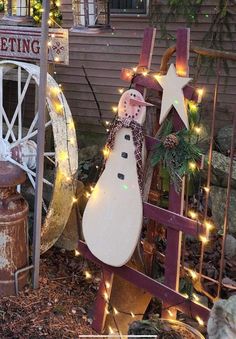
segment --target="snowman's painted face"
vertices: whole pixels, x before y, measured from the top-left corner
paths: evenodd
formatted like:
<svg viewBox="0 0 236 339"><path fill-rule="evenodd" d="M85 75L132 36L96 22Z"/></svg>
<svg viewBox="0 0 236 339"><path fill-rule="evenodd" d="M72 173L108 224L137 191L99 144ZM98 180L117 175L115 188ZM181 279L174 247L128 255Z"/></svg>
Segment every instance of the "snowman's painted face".
<svg viewBox="0 0 236 339"><path fill-rule="evenodd" d="M123 93L120 99L118 106L118 116L121 118L131 118L138 122L138 123L142 125L144 123L146 115L146 106L142 105L142 103L146 103L143 97L139 91L132 89L130 89ZM135 102L135 100L140 101L137 103L132 103L132 98Z"/></svg>

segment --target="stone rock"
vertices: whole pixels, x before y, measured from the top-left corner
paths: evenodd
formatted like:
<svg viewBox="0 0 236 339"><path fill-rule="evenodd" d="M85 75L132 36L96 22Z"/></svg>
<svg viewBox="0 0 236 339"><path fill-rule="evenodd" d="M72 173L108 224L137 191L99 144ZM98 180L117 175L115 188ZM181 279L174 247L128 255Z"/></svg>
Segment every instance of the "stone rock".
<svg viewBox="0 0 236 339"><path fill-rule="evenodd" d="M221 299L215 302L210 312L210 317L208 321L207 327L208 339L232 339L236 338L236 295L232 295L228 300Z"/></svg>
<svg viewBox="0 0 236 339"><path fill-rule="evenodd" d="M213 178L215 179L216 183L214 183L215 185L223 187L227 187L228 173L229 171L230 157L228 157L219 152L213 151L212 162L212 168ZM233 170L232 175L231 184L233 188L236 188L236 161L233 161Z"/></svg>
<svg viewBox="0 0 236 339"><path fill-rule="evenodd" d="M103 162L103 158L102 154L101 149L98 145L92 145L94 146L89 146L82 149L80 151L78 155L79 160L78 171L78 178L86 184L96 182L99 176L101 166Z"/></svg>
<svg viewBox="0 0 236 339"><path fill-rule="evenodd" d="M211 185L223 187L227 187L228 174L229 168L230 158L221 153L217 152L218 151L213 151L212 160L211 184ZM233 161L233 169L231 183L231 187L235 189L236 189L236 161ZM205 169L201 171L201 175L204 181L206 181L207 177L207 169L205 165Z"/></svg>
<svg viewBox="0 0 236 339"><path fill-rule="evenodd" d="M231 145L232 133L232 125L230 126L226 126L220 129L217 134L216 137L216 141L218 145L220 152L225 153L227 153L230 149ZM235 139L235 143L234 147L236 148L236 141Z"/></svg>
<svg viewBox="0 0 236 339"><path fill-rule="evenodd" d="M226 239L225 254L230 258L234 257L236 254L236 237L235 239L232 235L228 234L227 233Z"/></svg>
<svg viewBox="0 0 236 339"><path fill-rule="evenodd" d="M81 149L80 150L78 154L78 161L79 163L82 162L93 159L95 157L100 153L101 149L99 146L95 145L91 146L88 146Z"/></svg>
<svg viewBox="0 0 236 339"><path fill-rule="evenodd" d="M222 187L212 186L210 192L211 205L212 213L212 218L218 230L222 230L223 229L225 208L226 198L227 189ZM236 190L232 189L234 190L231 190L231 196L229 210L228 212L229 220L228 226L229 234L236 236L236 207L235 209L236 203Z"/></svg>

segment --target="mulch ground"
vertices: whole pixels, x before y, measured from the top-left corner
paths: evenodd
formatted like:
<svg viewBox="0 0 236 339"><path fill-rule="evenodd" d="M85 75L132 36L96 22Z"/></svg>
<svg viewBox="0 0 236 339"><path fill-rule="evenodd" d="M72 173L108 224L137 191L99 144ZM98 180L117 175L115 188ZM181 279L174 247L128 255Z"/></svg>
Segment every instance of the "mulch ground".
<svg viewBox="0 0 236 339"><path fill-rule="evenodd" d="M91 335L96 334L91 327L93 315L93 306L98 290L100 279L100 271L95 265L87 261L81 256L75 256L74 250L71 252L53 248L41 257L39 288L34 291L29 285L17 296L4 297L0 298L0 339L9 338L17 339L28 338L34 339L43 337L52 338L77 338L81 335ZM216 237L213 242L214 246L208 251L206 251L206 273L211 276L208 266L214 262L215 271L212 277L216 278L217 274L217 263L219 259L217 250L220 245L220 238ZM236 266L236 259L229 262L226 257L226 267L224 273L231 285ZM193 263L192 267L197 266L197 259L193 254L198 252L195 248L195 243L190 246L187 242L186 251L187 262ZM148 309L148 315L156 313L158 308L155 304L155 299ZM235 293L235 289L223 289L224 297L228 297ZM213 287L209 286L205 286L209 292L215 292ZM197 329L196 323L189 323ZM212 259L212 252L215 253ZM184 318L184 322L189 322L188 321Z"/></svg>
<svg viewBox="0 0 236 339"><path fill-rule="evenodd" d="M91 329L92 313L92 308L99 284L100 277L98 269L93 265L84 261L82 257L74 255L74 252L67 252L54 248L44 255L41 260L39 289L33 291L31 287L26 287L24 291L20 292L18 296L2 297L0 300L0 338L30 338L34 339L43 337L52 338L78 338L79 335L86 334L86 335L97 334ZM92 279L88 280L85 276L85 271L90 271L93 275Z"/></svg>

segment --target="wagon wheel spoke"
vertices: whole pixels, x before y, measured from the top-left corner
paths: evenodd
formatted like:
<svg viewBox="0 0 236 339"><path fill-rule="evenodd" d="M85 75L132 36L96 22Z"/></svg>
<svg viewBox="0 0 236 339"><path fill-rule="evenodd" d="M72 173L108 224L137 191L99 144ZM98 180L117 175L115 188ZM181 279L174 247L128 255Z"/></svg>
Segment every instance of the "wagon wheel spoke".
<svg viewBox="0 0 236 339"><path fill-rule="evenodd" d="M13 129L13 127L18 116L20 111L21 111L21 106L24 99L25 95L30 83L32 76L30 73L28 76L22 92L23 93L19 93L19 84L18 87L18 103L14 113L9 127L6 135L5 139L7 142L9 138ZM19 71L18 73L18 78L19 76ZM18 79L18 84L19 82L19 77Z"/></svg>
<svg viewBox="0 0 236 339"><path fill-rule="evenodd" d="M10 123L4 108L3 106L3 67L0 67L0 87L2 90L0 90L0 137L2 140L3 136L3 127L4 119L8 129L9 129L10 125ZM15 136L12 130L11 132L11 136L13 140L16 140Z"/></svg>
<svg viewBox="0 0 236 339"><path fill-rule="evenodd" d="M55 157L55 152L45 152L44 155L46 157Z"/></svg>
<svg viewBox="0 0 236 339"><path fill-rule="evenodd" d="M10 129L10 123L6 113L4 109L2 103L0 108L1 122L1 126L2 134L1 139L3 136L3 120L4 120L7 126L8 130ZM10 131L10 136L11 136L13 141L16 141L16 138L14 134L13 130ZM1 99L3 99L2 97Z"/></svg>
<svg viewBox="0 0 236 339"><path fill-rule="evenodd" d="M27 175L35 191L35 186L36 186L33 176L29 173L27 171ZM42 202L44 211L47 213L48 209L46 204L43 198Z"/></svg>
<svg viewBox="0 0 236 339"><path fill-rule="evenodd" d="M55 158L55 152L45 152L44 154L45 158L49 160L54 166L55 164L55 160L54 160L51 158Z"/></svg>
<svg viewBox="0 0 236 339"><path fill-rule="evenodd" d="M27 136L31 134L32 133L34 129L36 124L37 124L38 118L38 111L35 115L33 120L26 135Z"/></svg>
<svg viewBox="0 0 236 339"><path fill-rule="evenodd" d="M38 129L34 130L36 131L31 132L31 133L26 135L25 137L21 138L21 140L18 140L11 144L11 148L12 148L24 142L25 141L29 140L35 136L37 135L38 131ZM52 121L50 120L45 124L45 128L46 128L52 125Z"/></svg>

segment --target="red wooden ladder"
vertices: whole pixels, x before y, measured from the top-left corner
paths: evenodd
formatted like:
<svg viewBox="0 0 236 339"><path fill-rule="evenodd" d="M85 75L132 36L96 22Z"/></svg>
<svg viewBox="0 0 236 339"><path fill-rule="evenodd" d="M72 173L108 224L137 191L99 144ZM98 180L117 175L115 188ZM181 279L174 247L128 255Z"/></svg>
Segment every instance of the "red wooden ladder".
<svg viewBox="0 0 236 339"><path fill-rule="evenodd" d="M186 298L178 292L180 264L181 242L182 232L190 236L198 237L200 233L204 233L204 226L195 221L185 217L182 214L183 210L181 193L177 193L172 185L169 194L169 206L168 210L159 207L146 202L143 203L143 214L144 216L164 225L167 230L167 247L165 255L165 280L163 284L138 271L128 266L118 267L114 267L104 264L91 253L85 243L79 241L78 248L82 255L86 258L100 265L103 269L104 275L100 285L95 305L93 327L98 333L102 333L105 322L107 302L104 298L104 293L107 292L106 283L112 285L113 274L116 274L139 287L145 290L162 301L165 305L169 306L176 305L173 312L177 309L190 316L199 316L206 322L209 316L209 309ZM178 29L177 34L176 57L176 67L177 73L181 76L188 76L188 67L189 51L190 33L189 29ZM138 69L142 67L150 69L152 54L156 32L154 28L145 29ZM158 92L162 91L161 87L153 77L144 75L140 73L134 77L133 82L136 88L145 95L145 88L156 90ZM190 86L186 86L184 90L184 94L187 99L191 99L195 98L195 92ZM123 69L121 73L121 78L126 81L132 80L132 71L128 69ZM154 137L146 136L146 149L150 151L157 141ZM174 113L174 129L178 130L183 128L183 124L176 112Z"/></svg>

